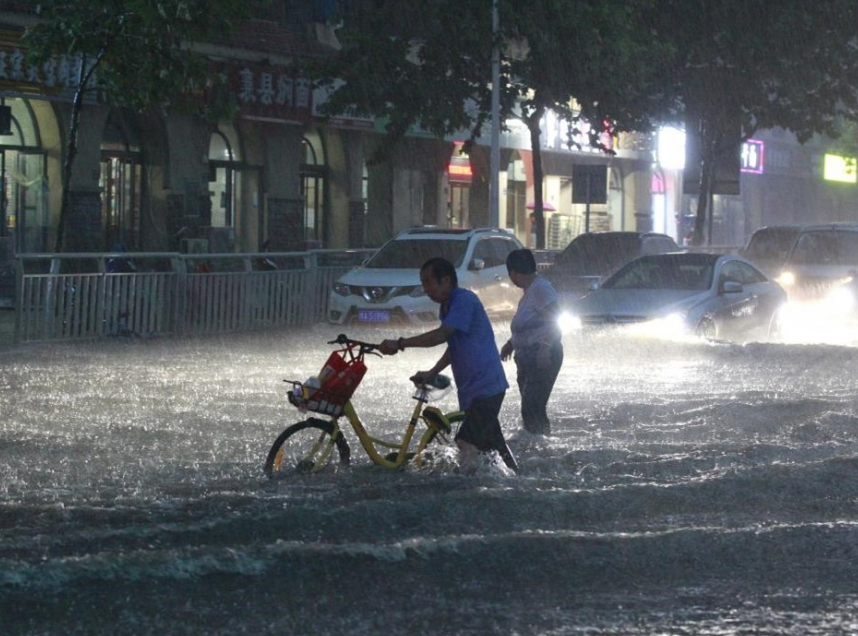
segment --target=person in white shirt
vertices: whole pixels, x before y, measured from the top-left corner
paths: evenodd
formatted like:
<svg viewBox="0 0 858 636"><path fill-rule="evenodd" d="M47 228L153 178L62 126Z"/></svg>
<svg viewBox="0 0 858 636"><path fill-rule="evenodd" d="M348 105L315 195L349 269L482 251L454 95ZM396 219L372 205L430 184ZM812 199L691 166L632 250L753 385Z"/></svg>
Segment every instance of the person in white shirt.
<svg viewBox="0 0 858 636"><path fill-rule="evenodd" d="M562 334L556 320L559 312L558 296L551 283L538 275L534 256L529 249L520 249L509 253L506 262L509 276L514 285L524 290L511 326L511 338L501 349L501 358L505 361L513 357L517 370L517 381L521 396L521 411L524 429L531 433L546 435L550 434L550 423L547 413L547 404L563 360Z"/></svg>

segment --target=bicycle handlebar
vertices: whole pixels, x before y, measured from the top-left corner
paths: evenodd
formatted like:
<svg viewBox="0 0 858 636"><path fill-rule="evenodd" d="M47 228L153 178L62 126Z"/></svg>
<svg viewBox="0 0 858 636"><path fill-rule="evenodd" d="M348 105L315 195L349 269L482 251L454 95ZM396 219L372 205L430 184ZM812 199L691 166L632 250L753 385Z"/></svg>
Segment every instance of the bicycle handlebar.
<svg viewBox="0 0 858 636"><path fill-rule="evenodd" d="M335 340L328 341L328 344L337 344L342 346L351 347L358 346L361 353L371 353L380 348L380 344L369 343L349 338L344 334L339 334Z"/></svg>

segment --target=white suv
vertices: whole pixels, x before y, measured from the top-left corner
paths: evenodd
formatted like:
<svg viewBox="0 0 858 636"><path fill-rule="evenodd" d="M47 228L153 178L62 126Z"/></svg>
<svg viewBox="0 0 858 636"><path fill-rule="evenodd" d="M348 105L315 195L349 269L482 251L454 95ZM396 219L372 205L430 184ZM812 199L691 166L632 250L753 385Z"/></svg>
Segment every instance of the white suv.
<svg viewBox="0 0 858 636"><path fill-rule="evenodd" d="M338 324L424 324L438 322L439 306L424 293L419 277L420 267L432 257L444 257L456 267L459 286L473 291L479 296L489 316L509 316L515 311L521 292L509 280L506 268L506 256L523 245L509 231L492 228L462 229L443 229L426 227L405 230L385 244L359 268L353 269L338 280L331 291L328 317L330 322Z"/></svg>

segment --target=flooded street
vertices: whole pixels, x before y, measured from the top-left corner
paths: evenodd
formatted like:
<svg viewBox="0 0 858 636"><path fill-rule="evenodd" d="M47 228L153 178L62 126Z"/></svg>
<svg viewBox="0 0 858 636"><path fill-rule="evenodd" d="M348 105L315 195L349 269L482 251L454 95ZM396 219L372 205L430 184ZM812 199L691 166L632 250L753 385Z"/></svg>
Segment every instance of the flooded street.
<svg viewBox="0 0 858 636"><path fill-rule="evenodd" d="M270 444L287 425L306 418L286 402L287 379L301 380L319 371L339 330L325 325L309 329L182 340L165 339L10 347L0 357L0 634L462 634L570 635L575 634L855 634L858 623L858 348L828 344L721 344L660 341L611 336L567 340L565 361L549 407L554 433L546 439L521 433L513 364L506 365L511 386L500 417L523 471L516 478L486 465L476 476L460 476L449 467L394 472L372 465L349 430L352 466L292 480L268 481L261 471ZM413 406L407 376L434 363L441 348L367 359L369 370L353 401L370 433L390 438L401 432ZM377 339L393 333L347 332L356 338ZM452 393L438 406L456 409Z"/></svg>

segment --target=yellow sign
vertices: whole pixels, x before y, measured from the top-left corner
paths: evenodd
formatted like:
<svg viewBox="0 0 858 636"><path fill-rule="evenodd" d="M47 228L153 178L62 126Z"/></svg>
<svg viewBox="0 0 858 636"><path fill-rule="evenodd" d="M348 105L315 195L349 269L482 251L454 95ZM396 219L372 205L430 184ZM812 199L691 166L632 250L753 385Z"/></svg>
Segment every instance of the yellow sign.
<svg viewBox="0 0 858 636"><path fill-rule="evenodd" d="M830 154L824 155L824 179L830 181L834 181L850 183L854 183L858 182L858 166L856 166L856 158L852 157L846 157Z"/></svg>

